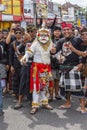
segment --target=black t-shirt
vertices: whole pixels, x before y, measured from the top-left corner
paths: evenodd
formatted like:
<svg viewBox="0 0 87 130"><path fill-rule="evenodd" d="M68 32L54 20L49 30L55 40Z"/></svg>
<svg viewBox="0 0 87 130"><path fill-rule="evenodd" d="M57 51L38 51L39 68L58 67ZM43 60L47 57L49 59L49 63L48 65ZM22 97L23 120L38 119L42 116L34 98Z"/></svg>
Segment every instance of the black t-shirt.
<svg viewBox="0 0 87 130"><path fill-rule="evenodd" d="M16 40L16 37L13 35L11 35L11 38L10 43L11 43Z"/></svg>
<svg viewBox="0 0 87 130"><path fill-rule="evenodd" d="M69 38L65 39L67 38L61 38L58 42L56 46L56 53L60 51L62 51L62 53L65 57L65 60L63 64L68 65L66 64L73 65L73 66L79 64L79 62L82 62L81 58L79 58L79 56L75 53L71 51L71 50L67 48L66 43L67 45L69 41L77 50L83 51L82 50L82 46L81 48L82 44L82 40L79 38L77 38L73 36L74 37Z"/></svg>
<svg viewBox="0 0 87 130"><path fill-rule="evenodd" d="M2 59L2 49L0 45L0 62Z"/></svg>
<svg viewBox="0 0 87 130"><path fill-rule="evenodd" d="M7 64L7 52L6 43L4 41L0 41L0 63L5 64Z"/></svg>
<svg viewBox="0 0 87 130"><path fill-rule="evenodd" d="M82 44L82 49L83 51L87 51L87 45ZM86 63L87 61L87 56L83 58L82 61L84 63Z"/></svg>
<svg viewBox="0 0 87 130"><path fill-rule="evenodd" d="M56 57L52 57L52 54L51 56L51 67L53 70L58 69L59 69L59 65L58 61ZM52 41L54 45L55 47L59 39L52 39Z"/></svg>

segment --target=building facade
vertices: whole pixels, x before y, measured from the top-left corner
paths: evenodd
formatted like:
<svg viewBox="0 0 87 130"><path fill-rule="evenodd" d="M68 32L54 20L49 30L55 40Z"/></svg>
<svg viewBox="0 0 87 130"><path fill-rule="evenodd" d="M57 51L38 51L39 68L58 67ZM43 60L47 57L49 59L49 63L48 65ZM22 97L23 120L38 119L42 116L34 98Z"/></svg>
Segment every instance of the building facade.
<svg viewBox="0 0 87 130"><path fill-rule="evenodd" d="M0 26L1 30L3 28L9 28L10 27L12 22L17 22L22 21L23 17L23 1L25 0L0 0Z"/></svg>

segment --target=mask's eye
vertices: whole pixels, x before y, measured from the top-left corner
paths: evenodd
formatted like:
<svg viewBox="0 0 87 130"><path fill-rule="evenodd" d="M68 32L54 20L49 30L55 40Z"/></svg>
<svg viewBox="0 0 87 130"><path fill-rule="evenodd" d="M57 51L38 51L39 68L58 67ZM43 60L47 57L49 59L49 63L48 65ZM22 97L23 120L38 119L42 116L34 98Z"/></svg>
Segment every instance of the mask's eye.
<svg viewBox="0 0 87 130"><path fill-rule="evenodd" d="M47 37L49 35L45 34L41 34L41 37Z"/></svg>

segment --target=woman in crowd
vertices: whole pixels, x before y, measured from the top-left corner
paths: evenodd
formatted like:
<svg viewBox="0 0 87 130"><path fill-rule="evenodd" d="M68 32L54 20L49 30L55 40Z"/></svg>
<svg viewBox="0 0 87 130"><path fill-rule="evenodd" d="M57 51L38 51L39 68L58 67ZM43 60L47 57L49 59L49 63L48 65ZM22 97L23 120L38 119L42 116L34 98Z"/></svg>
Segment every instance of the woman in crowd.
<svg viewBox="0 0 87 130"><path fill-rule="evenodd" d="M56 55L52 56L51 57L51 63L52 73L54 81L55 97L57 99L61 99L58 94L59 90L59 78L60 80L59 71L59 67L58 58L57 60ZM54 28L52 34L52 40L55 47L58 41L62 36L62 32L61 27L57 26L54 26ZM50 94L49 101L52 101L53 99L53 91L51 91Z"/></svg>

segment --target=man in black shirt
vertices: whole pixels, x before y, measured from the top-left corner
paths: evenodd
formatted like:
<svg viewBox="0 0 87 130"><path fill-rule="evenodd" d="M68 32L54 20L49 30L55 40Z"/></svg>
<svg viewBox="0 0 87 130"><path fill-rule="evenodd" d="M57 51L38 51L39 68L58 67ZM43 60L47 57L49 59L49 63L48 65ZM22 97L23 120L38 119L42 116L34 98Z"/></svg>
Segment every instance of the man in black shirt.
<svg viewBox="0 0 87 130"><path fill-rule="evenodd" d="M17 28L19 27L15 28L14 32L16 37L16 40L11 43L10 48L9 59L9 63L11 67L12 79L12 84L13 94L17 96L18 96L19 90L20 78L21 64L19 60L19 55L17 54L21 54L18 52L18 49L22 43L22 35L21 28ZM21 52L22 55L25 51L24 47L21 51Z"/></svg>
<svg viewBox="0 0 87 130"><path fill-rule="evenodd" d="M57 44L55 48L53 47L51 50L51 54L54 54L60 51L61 51L64 58L64 60L60 66L61 67L62 65L61 72L62 70L60 81L60 87L65 89L66 93L66 103L63 105L59 107L62 108L69 108L71 107L70 96L72 94L76 96L80 99L81 107L81 113L85 113L86 112L85 108L84 99L84 94L82 90L82 84L80 76L81 76L80 71L83 65L82 60L77 54L71 51L68 47L69 43L70 43L77 49L81 51L82 47L81 49L82 40L79 38L74 37L73 34L72 28L72 24L64 23L62 25L62 30L64 37L65 38L60 39ZM64 69L65 67L65 71Z"/></svg>

